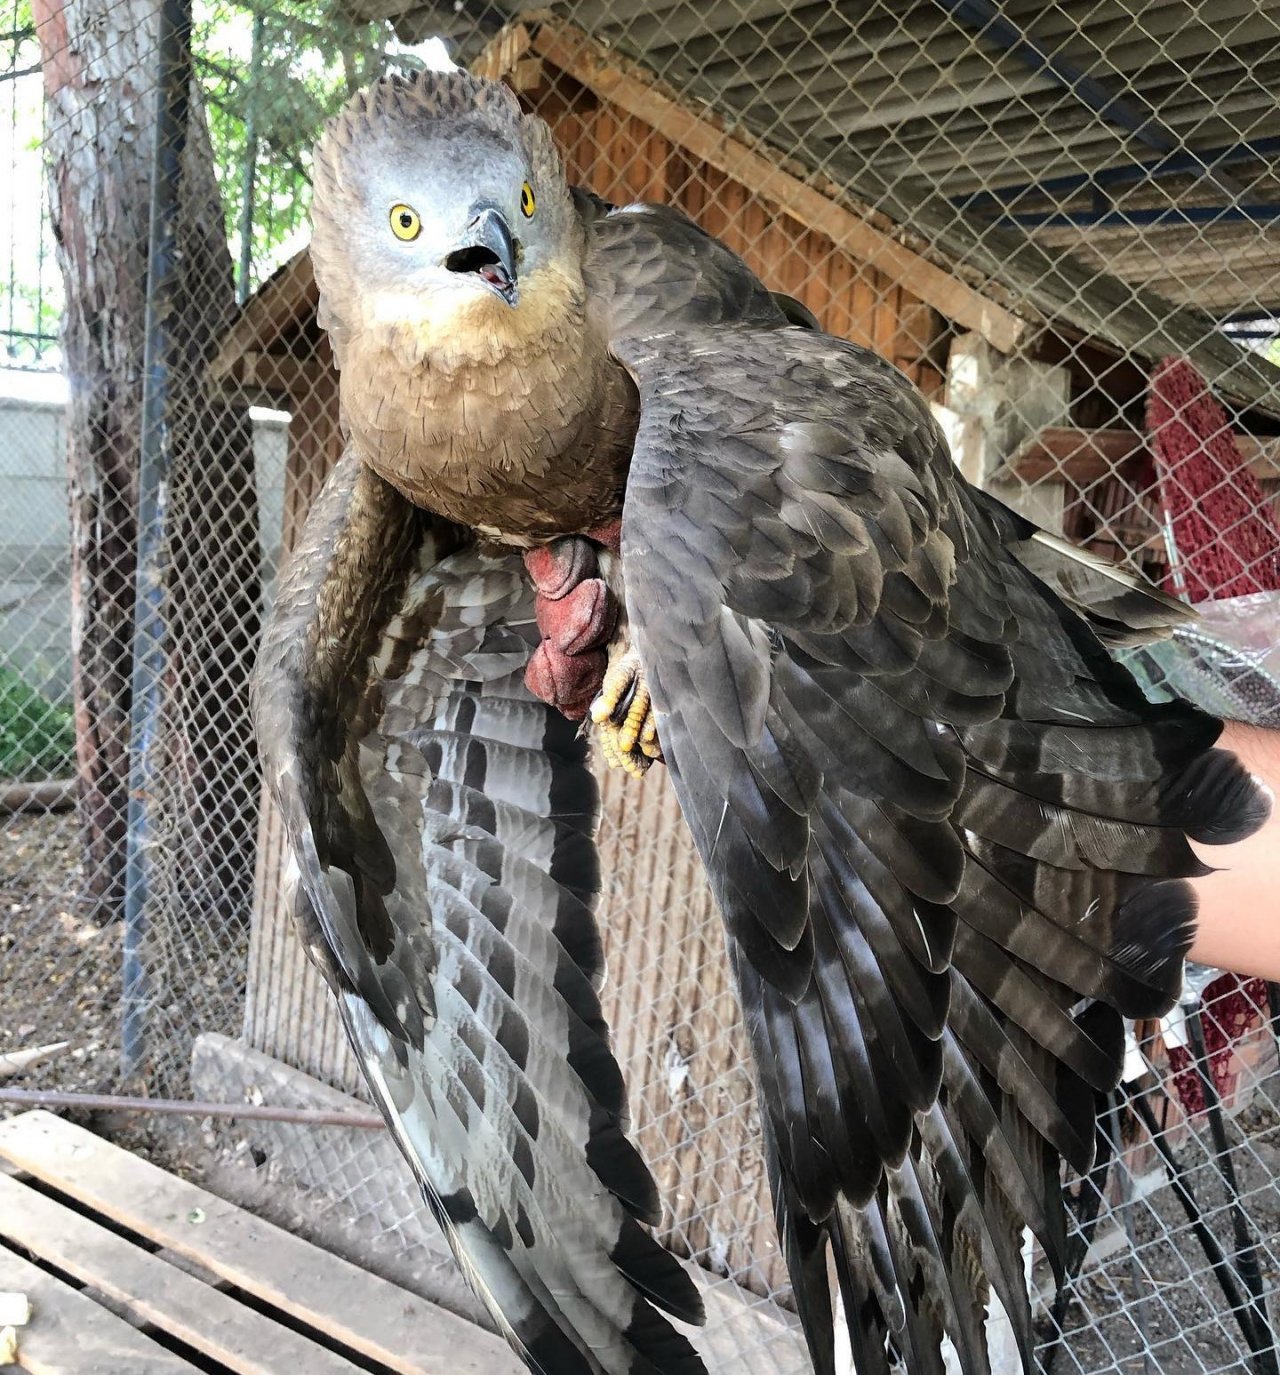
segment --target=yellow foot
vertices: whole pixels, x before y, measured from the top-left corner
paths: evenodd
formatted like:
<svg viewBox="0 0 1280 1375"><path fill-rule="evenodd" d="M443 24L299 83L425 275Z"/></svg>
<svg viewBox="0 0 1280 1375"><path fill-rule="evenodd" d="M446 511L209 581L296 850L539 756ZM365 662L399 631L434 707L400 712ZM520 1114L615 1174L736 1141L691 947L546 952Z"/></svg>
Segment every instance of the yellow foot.
<svg viewBox="0 0 1280 1375"><path fill-rule="evenodd" d="M620 767L635 777L642 777L653 762L662 758L650 693L636 651L627 650L612 659L590 711L604 757L610 767Z"/></svg>

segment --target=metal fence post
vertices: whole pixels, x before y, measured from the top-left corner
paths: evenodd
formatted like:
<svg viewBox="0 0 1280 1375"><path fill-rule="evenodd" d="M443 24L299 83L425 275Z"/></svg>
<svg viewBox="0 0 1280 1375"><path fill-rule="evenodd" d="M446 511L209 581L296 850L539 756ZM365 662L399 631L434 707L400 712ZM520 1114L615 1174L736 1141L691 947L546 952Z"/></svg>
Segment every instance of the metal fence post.
<svg viewBox="0 0 1280 1375"><path fill-rule="evenodd" d="M146 1051L146 1012L149 993L145 953L147 905L151 874L150 829L167 639L164 605L164 563L167 489L172 453L169 378L174 287L182 267L176 250L183 156L186 143L191 72L191 0L165 0L161 7L158 48L158 82L152 170L144 347L143 414L138 485L138 550L135 591L123 958L123 1016L121 1069L126 1081L142 1072Z"/></svg>

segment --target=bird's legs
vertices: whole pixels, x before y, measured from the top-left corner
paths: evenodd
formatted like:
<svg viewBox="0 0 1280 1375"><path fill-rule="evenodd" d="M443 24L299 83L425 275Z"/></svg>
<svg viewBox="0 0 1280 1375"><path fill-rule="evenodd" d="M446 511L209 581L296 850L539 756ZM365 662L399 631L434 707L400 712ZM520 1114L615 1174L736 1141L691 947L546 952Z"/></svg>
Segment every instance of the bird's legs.
<svg viewBox="0 0 1280 1375"><path fill-rule="evenodd" d="M662 758L651 697L638 654L624 633L609 647L609 663L600 690L591 705L590 713L604 757L609 766L622 768L635 777L641 777L653 762Z"/></svg>

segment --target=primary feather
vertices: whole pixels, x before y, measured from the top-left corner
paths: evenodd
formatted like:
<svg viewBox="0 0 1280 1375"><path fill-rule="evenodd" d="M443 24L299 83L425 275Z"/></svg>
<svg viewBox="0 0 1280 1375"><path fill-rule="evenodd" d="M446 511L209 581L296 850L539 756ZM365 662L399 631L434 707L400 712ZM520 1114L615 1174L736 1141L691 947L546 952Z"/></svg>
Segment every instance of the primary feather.
<svg viewBox="0 0 1280 1375"><path fill-rule="evenodd" d="M596 787L572 724L530 697L521 680L533 632L532 599L518 557L479 551L464 531L414 509L352 455L326 482L282 585L255 679L255 710L264 763L300 865L296 909L304 941L332 986L366 1080L470 1281L529 1367L546 1375L702 1370L690 1345L650 1305L698 1322L702 1306L690 1279L636 1222L658 1220L653 1181L627 1137L625 1094L596 996L604 965L593 914L599 882L595 851Z"/></svg>
<svg viewBox="0 0 1280 1375"><path fill-rule="evenodd" d="M835 1371L829 1248L859 1370L941 1371L944 1332L968 1375L988 1370L982 1318L989 1285L1007 1309L1028 1371L1033 1347L1020 1250L1025 1223L1060 1268L1065 1230L1058 1167L1089 1168L1097 1099L1119 1076L1122 1016L1155 1016L1174 1000L1194 922L1189 839L1228 842L1261 821L1258 791L1232 758L1213 749L1219 724L1183 703L1153 706L1101 646L1160 634L1185 614L1176 602L1065 547L962 479L922 398L902 375L867 351L823 334L796 304L773 296L730 251L671 208L615 208L566 187L546 129L497 87L462 75L384 81L339 117L317 155L315 260L352 447L313 513L276 609L257 681L258 734L301 870L299 921L332 985L372 1089L470 1278L531 1370L620 1374L702 1370L694 1351L652 1305L692 1320L701 1312L688 1278L640 1227L657 1213L653 1184L626 1136L625 1099L596 998L594 795L579 738L520 684L536 632L518 561L460 528L515 546L589 528L621 512L624 620L651 686L663 751L722 913L755 1058L778 1229L818 1375ZM421 199L410 248L392 241L386 209Z"/></svg>

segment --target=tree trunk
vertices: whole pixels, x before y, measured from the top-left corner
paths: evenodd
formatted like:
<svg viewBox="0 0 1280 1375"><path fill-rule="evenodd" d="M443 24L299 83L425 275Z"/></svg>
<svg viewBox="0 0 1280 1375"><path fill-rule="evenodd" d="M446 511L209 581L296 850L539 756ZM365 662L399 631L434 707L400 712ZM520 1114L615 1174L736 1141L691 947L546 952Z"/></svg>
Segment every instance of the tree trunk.
<svg viewBox="0 0 1280 1375"><path fill-rule="evenodd" d="M122 909L127 803L130 691L152 135L156 109L159 0L35 0L46 95L46 146L52 214L66 296L62 342L71 391L68 464L72 536L72 617L80 802L89 892L99 921L115 919ZM158 897L187 923L193 919L245 920L252 883L257 778L247 708L247 683L260 615L260 570L251 427L245 402L208 393L205 368L236 310L231 263L202 105L194 88L183 166L178 248L181 275L170 333L176 342L168 364L173 464L167 486L166 614L170 635L162 743L163 786L152 831L164 839Z"/></svg>

